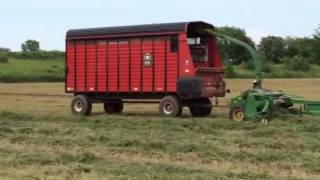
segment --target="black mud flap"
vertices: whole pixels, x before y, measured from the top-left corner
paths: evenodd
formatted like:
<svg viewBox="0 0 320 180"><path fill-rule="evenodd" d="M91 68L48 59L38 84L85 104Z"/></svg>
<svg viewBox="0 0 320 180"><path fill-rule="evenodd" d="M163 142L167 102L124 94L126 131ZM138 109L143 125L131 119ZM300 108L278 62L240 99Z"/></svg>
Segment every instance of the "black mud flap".
<svg viewBox="0 0 320 180"><path fill-rule="evenodd" d="M193 77L191 78L185 77L187 78L182 78L177 81L177 91L180 96L184 98L197 98L201 97L202 91L202 83L201 78L197 77Z"/></svg>

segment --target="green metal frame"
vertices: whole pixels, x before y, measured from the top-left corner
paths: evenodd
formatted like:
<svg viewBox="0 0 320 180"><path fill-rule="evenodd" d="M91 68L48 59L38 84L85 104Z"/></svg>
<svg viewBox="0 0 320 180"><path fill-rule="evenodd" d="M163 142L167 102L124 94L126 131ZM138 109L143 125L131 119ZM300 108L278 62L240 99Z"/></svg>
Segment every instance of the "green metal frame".
<svg viewBox="0 0 320 180"><path fill-rule="evenodd" d="M243 47L248 51L251 57L251 60L254 66L255 81L253 83L253 89L249 89L239 96L231 99L231 107L235 105L239 105L244 107L244 116L245 120L259 120L263 118L268 118L276 108L274 102L278 100L286 100L289 105L297 104L303 105L303 113L311 115L320 116L320 101L308 101L296 96L292 96L286 95L281 92L276 92L267 90L262 88L262 65L257 53L250 45L244 42L229 36L222 34L218 33L212 29L208 29L204 30L204 34L205 33L219 37Z"/></svg>
<svg viewBox="0 0 320 180"><path fill-rule="evenodd" d="M260 119L266 118L266 119L270 118L275 108L274 104L274 100L284 97L283 93L264 90L249 89L240 95L235 97L231 99L231 106L238 105L244 107L244 119L247 120L262 120Z"/></svg>
<svg viewBox="0 0 320 180"><path fill-rule="evenodd" d="M303 113L306 114L316 116L320 116L320 101L314 101L306 100L300 97L296 96L288 95L292 101L295 105L301 105L299 106L303 108L302 109Z"/></svg>

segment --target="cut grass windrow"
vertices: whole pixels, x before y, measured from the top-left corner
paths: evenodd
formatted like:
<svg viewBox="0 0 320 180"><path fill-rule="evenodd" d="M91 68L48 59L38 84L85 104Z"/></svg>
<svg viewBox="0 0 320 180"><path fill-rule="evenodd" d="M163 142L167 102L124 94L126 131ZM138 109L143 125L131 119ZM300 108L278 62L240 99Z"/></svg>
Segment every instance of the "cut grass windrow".
<svg viewBox="0 0 320 180"><path fill-rule="evenodd" d="M92 117L79 119L74 117L46 116L47 115L36 116L26 113L16 113L5 111L0 113L0 178L13 179L30 179L34 178L47 179L160 179L306 179L320 179L320 142L318 138L320 134L320 121L311 118L291 117L283 117L273 120L267 125L249 122L235 123L223 118L205 118L201 119L185 118L166 118L159 116L146 116L140 115Z"/></svg>

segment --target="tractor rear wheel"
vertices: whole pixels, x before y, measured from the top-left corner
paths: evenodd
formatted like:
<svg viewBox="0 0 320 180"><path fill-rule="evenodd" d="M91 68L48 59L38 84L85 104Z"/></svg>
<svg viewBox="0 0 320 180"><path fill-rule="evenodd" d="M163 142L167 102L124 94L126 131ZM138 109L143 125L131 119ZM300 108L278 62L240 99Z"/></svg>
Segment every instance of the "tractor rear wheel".
<svg viewBox="0 0 320 180"><path fill-rule="evenodd" d="M182 111L182 105L181 101L177 96L169 95L170 96L165 96L165 97L161 99L160 103L159 108L160 113L166 116L175 117L177 117L181 115Z"/></svg>
<svg viewBox="0 0 320 180"><path fill-rule="evenodd" d="M87 116L91 113L92 109L92 104L87 96L83 95L78 95L74 97L71 104L72 113L76 115L83 116Z"/></svg>
<svg viewBox="0 0 320 180"><path fill-rule="evenodd" d="M118 114L122 112L123 108L123 102L120 98L119 100L108 100L108 101L104 103L104 109L106 113L111 114Z"/></svg>
<svg viewBox="0 0 320 180"><path fill-rule="evenodd" d="M198 102L194 105L196 106L191 106L189 107L191 115L194 117L202 117L209 116L211 114L212 108L212 103L209 98L206 98L197 100Z"/></svg>
<svg viewBox="0 0 320 180"><path fill-rule="evenodd" d="M242 105L238 105L239 104L235 105L231 105L229 115L229 119L231 120L241 122L239 121L244 121L245 117L244 106Z"/></svg>

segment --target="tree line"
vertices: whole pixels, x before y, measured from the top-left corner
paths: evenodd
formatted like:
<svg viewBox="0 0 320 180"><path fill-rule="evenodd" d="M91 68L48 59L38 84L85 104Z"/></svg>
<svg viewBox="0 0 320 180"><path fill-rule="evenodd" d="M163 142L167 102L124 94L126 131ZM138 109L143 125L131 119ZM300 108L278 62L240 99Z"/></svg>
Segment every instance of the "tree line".
<svg viewBox="0 0 320 180"><path fill-rule="evenodd" d="M234 37L247 43L257 50L260 58L265 66L266 67L270 64L278 64L282 63L292 70L308 70L310 64L316 64L320 65L320 27L315 30L314 34L310 37L287 37L271 36L263 37L257 46L252 39L246 34L245 30L235 27L230 27L226 26L218 28L218 32ZM219 39L219 47L222 58L225 64L237 65L244 64L247 68L252 68L249 53L243 48L237 45L229 43L222 39ZM268 68L264 69L268 71Z"/></svg>
<svg viewBox="0 0 320 180"><path fill-rule="evenodd" d="M246 34L245 30L235 27L224 26L217 29L219 32L243 41L247 43L257 50L261 59L266 68L268 64L275 64L284 63L293 69L297 69L308 70L309 64L316 64L320 65L320 25L311 37L287 37L285 38L277 36L271 36L263 37L258 45ZM0 62L7 62L9 57L20 59L37 59L41 60L50 59L64 59L65 53L61 51L46 51L40 49L40 43L35 40L26 40L21 46L22 51L14 52L7 48L0 48ZM250 56L244 48L221 39L219 39L219 47L222 58L225 64L236 65L244 64L247 68L252 68L250 61Z"/></svg>
<svg viewBox="0 0 320 180"><path fill-rule="evenodd" d="M15 52L14 52L7 48L1 48L0 46L0 63L7 63L9 58L22 59L45 60L50 59L55 59L60 60L64 59L65 55L65 52L61 51L54 50L50 51L42 50L40 48L40 44L38 41L34 40L28 40L21 44L21 51Z"/></svg>

